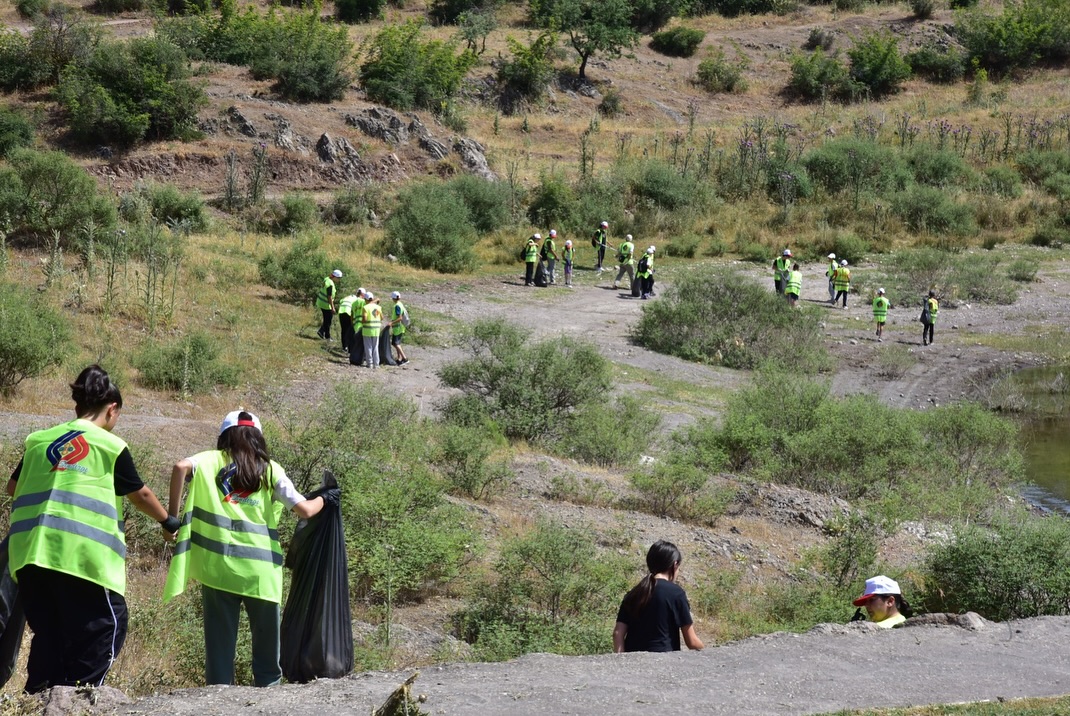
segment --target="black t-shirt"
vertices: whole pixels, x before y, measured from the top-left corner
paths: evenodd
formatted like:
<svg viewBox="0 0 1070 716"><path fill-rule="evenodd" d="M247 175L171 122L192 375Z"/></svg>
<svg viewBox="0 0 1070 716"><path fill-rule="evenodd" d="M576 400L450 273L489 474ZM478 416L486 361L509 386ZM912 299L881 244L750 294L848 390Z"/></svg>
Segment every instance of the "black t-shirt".
<svg viewBox="0 0 1070 716"><path fill-rule="evenodd" d="M656 652L681 651L681 629L693 623L688 601L684 590L674 583L664 579L657 579L650 599L642 611L634 617L625 612L623 602L618 613L617 621L628 625L628 629L625 638L624 648L625 652L643 651Z"/></svg>
<svg viewBox="0 0 1070 716"><path fill-rule="evenodd" d="M114 470L114 491L117 496L123 496L141 489L144 484L137 471L130 452L128 448L124 448L116 459ZM11 475L11 480L18 481L23 463L21 459Z"/></svg>

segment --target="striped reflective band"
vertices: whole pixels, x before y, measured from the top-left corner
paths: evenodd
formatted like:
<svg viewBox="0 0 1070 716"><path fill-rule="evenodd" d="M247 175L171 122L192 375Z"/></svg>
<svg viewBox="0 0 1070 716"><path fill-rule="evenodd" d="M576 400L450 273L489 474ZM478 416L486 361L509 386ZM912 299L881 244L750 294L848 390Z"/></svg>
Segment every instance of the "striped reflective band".
<svg viewBox="0 0 1070 716"><path fill-rule="evenodd" d="M268 549L223 543L200 534L193 531L189 539L180 541L177 545L174 554L177 556L189 550L191 543L203 549L228 557L269 562L281 567L283 563L283 555Z"/></svg>
<svg viewBox="0 0 1070 716"><path fill-rule="evenodd" d="M209 512L201 508L194 506L192 511L186 513L183 518L183 524L189 524L191 516L200 521L219 528L234 532L257 534L269 537L273 540L278 541L278 531L267 526L243 520L229 518Z"/></svg>
<svg viewBox="0 0 1070 716"><path fill-rule="evenodd" d="M102 529L88 525L73 519L47 514L41 514L34 517L24 519L11 523L10 534L30 531L38 526L70 533L91 540L109 548L125 559L126 553L126 546L118 537Z"/></svg>
<svg viewBox="0 0 1070 716"><path fill-rule="evenodd" d="M50 490L36 493L25 494L17 498L12 505L13 511L23 507L35 506L49 501L77 507L91 511L113 520L118 520L118 515L114 504L98 500L75 493L61 490Z"/></svg>

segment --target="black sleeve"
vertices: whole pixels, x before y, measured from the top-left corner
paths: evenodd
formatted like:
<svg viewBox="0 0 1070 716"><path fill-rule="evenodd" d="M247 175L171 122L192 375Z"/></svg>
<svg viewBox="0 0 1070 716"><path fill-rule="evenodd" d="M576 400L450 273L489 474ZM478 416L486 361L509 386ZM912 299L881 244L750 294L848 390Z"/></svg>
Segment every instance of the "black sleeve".
<svg viewBox="0 0 1070 716"><path fill-rule="evenodd" d="M19 458L21 459L14 469L10 477L10 480L17 481L19 478L23 464L23 459Z"/></svg>
<svg viewBox="0 0 1070 716"><path fill-rule="evenodd" d="M141 489L145 485L138 473L128 448L124 448L116 460L114 471L115 495L123 496Z"/></svg>

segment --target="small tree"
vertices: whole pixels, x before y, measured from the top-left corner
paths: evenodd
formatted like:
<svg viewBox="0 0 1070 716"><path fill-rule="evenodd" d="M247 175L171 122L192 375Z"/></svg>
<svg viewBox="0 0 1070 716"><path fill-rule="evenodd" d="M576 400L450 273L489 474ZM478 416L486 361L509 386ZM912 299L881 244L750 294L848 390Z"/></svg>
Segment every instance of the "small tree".
<svg viewBox="0 0 1070 716"><path fill-rule="evenodd" d="M466 50L457 55L456 43L421 39L422 24L411 20L403 25L390 25L367 41L361 49L364 61L360 68L359 79L370 100L380 102L399 109L423 108L438 112L442 110L459 89L464 76L476 60L475 53Z"/></svg>
<svg viewBox="0 0 1070 716"><path fill-rule="evenodd" d="M498 72L498 79L502 86L502 103L508 113L514 105L513 97L518 97L534 101L543 97L553 77L553 52L557 44L557 35L552 32L543 32L526 47L511 37L506 39L513 57L500 65Z"/></svg>
<svg viewBox="0 0 1070 716"><path fill-rule="evenodd" d="M60 364L67 351L68 330L66 322L39 298L35 293L7 283L0 283L0 395L8 395L24 380L41 374L49 368Z"/></svg>
<svg viewBox="0 0 1070 716"><path fill-rule="evenodd" d="M405 263L419 268L430 269L445 273L458 273L473 268L477 261L471 246L476 234L468 208L450 188L439 182L429 182L408 187L398 198L399 206L386 222L386 235L385 250Z"/></svg>
<svg viewBox="0 0 1070 716"><path fill-rule="evenodd" d="M492 8L466 11L458 15L457 22L460 37L465 41L467 50L481 56L486 50L486 40L488 35L498 27L496 15Z"/></svg>
<svg viewBox="0 0 1070 716"><path fill-rule="evenodd" d="M877 98L896 92L903 81L911 77L911 67L899 52L896 37L889 31L867 33L856 42L847 52L850 62L850 75L853 81Z"/></svg>
<svg viewBox="0 0 1070 716"><path fill-rule="evenodd" d="M578 76L582 79L586 78L585 71L589 59L597 54L610 58L619 58L623 50L633 48L638 42L639 34L632 26L633 6L626 0L530 0L529 9L533 19L540 27L560 30L568 35L569 43L580 57Z"/></svg>

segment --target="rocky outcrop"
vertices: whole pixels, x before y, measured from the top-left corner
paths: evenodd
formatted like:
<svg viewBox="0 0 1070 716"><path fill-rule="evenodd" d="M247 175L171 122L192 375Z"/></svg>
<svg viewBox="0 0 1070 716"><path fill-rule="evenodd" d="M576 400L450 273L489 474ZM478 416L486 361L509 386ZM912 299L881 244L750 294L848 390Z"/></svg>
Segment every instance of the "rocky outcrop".
<svg viewBox="0 0 1070 716"><path fill-rule="evenodd" d="M347 114L344 118L346 123L359 129L365 134L369 136L392 145L396 147L408 141L409 135L408 124L396 113L388 109L380 108L370 108L357 115Z"/></svg>
<svg viewBox="0 0 1070 716"><path fill-rule="evenodd" d="M227 124L227 129L236 131L244 136L253 137L258 137L258 133L256 128L248 118L235 106L231 106L226 110Z"/></svg>
<svg viewBox="0 0 1070 716"><path fill-rule="evenodd" d="M323 133L316 145L316 152L322 162L336 166L343 176L352 179L360 178L368 174L368 170L362 162L358 152L346 138L342 137L332 139L329 134Z"/></svg>
<svg viewBox="0 0 1070 716"><path fill-rule="evenodd" d="M485 149L473 139L467 138L461 138L454 142L453 149L459 156L464 167L470 172L487 180L496 181L498 177L489 167L485 154Z"/></svg>

